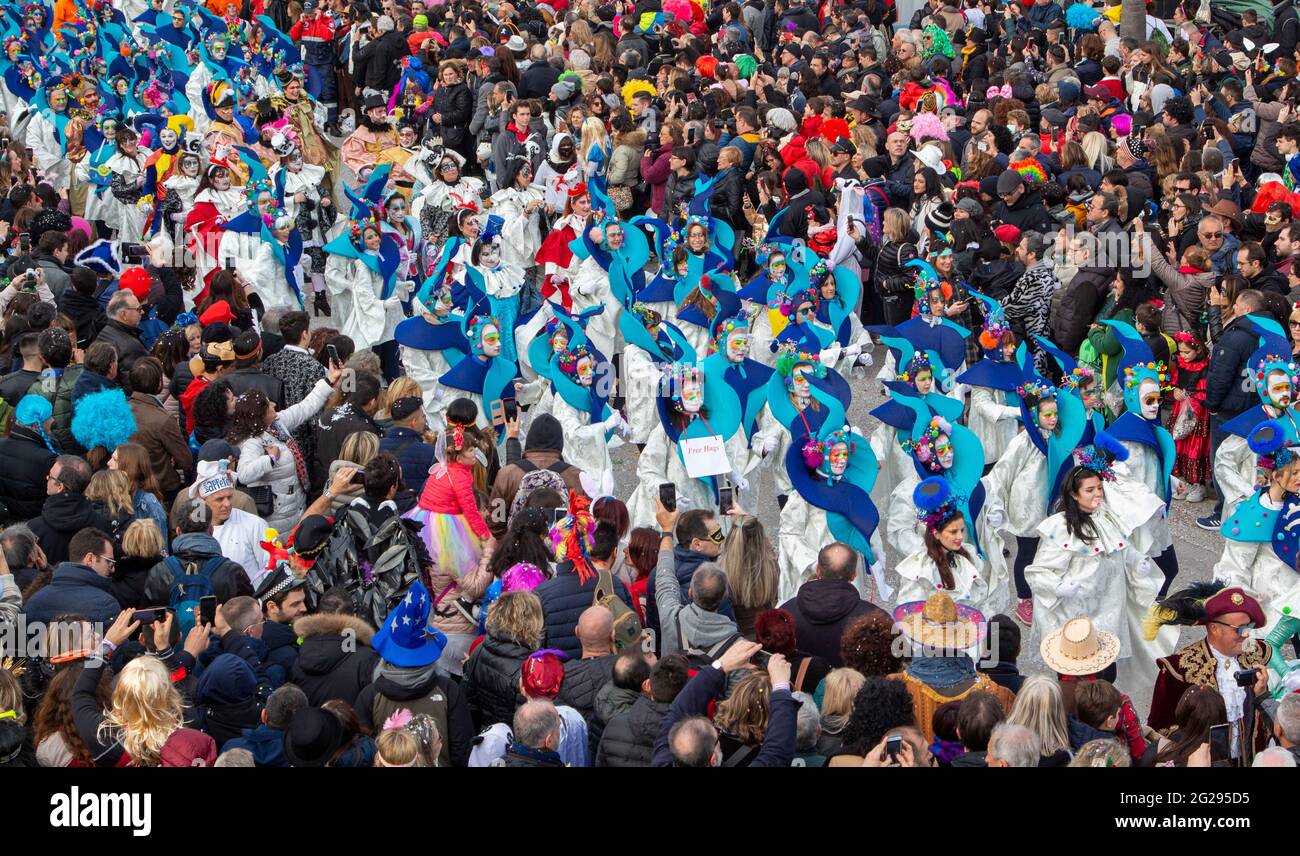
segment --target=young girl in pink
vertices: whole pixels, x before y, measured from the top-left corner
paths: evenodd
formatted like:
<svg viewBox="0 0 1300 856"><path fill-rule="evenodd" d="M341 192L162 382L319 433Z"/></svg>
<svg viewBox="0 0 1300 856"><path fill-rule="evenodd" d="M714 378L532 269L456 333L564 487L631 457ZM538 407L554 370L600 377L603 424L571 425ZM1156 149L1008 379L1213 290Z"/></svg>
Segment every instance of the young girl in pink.
<svg viewBox="0 0 1300 856"><path fill-rule="evenodd" d="M484 547L491 535L475 499L473 480L473 465L481 455L479 431L473 427L451 425L439 441L438 462L431 469L416 508L409 513L408 517L421 523L424 542L439 570L458 578L470 573L478 566Z"/></svg>

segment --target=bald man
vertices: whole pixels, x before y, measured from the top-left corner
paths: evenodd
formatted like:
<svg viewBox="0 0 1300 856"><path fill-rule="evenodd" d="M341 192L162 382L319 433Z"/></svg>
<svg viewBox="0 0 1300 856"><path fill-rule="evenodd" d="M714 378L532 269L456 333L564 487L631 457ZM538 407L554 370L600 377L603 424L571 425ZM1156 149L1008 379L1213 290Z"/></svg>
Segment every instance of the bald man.
<svg viewBox="0 0 1300 856"><path fill-rule="evenodd" d="M569 705L579 711L588 722L590 734L594 710L597 706L597 696L609 683L614 672L615 663L612 614L605 606L594 605L581 612L576 627L576 634L581 645L581 657L565 662L565 678L557 703Z"/></svg>

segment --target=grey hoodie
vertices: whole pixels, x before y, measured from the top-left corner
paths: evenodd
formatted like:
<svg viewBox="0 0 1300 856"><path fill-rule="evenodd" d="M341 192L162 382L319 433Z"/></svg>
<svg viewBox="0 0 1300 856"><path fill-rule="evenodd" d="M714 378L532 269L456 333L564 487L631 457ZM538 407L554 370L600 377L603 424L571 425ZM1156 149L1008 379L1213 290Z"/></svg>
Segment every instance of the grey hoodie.
<svg viewBox="0 0 1300 856"><path fill-rule="evenodd" d="M682 605L680 587L674 572L674 555L672 550L661 550L655 580L655 595L659 613L662 638L660 642L660 657L686 649L706 651L739 631L735 621L719 613L706 611L693 603ZM679 636L678 623L681 631Z"/></svg>

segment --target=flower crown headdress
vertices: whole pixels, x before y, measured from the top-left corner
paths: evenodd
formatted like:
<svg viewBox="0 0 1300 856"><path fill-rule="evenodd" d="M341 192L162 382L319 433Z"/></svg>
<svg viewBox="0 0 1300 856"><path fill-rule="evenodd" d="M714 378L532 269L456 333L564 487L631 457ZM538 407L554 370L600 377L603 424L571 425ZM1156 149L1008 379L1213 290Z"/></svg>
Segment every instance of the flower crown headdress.
<svg viewBox="0 0 1300 856"><path fill-rule="evenodd" d="M774 364L775 371L789 384L795 368L800 365L810 365L812 377L824 377L826 373L825 367L822 363L818 355L799 351L796 342L785 342L779 346Z"/></svg>
<svg viewBox="0 0 1300 856"><path fill-rule="evenodd" d="M374 229L377 233L382 234L378 210L373 206L368 206L368 216L352 221L349 232L352 243L359 249L363 249L363 235L367 228Z"/></svg>
<svg viewBox="0 0 1300 856"><path fill-rule="evenodd" d="M951 424L941 416L934 416L921 436L909 442L910 448L916 459L932 472L939 473L943 471L943 467L939 459L936 448L938 438L942 435L950 435L952 428Z"/></svg>
<svg viewBox="0 0 1300 856"><path fill-rule="evenodd" d="M836 444L843 443L847 446L850 457L856 450L856 442L848 426L844 426L822 438L811 438L804 444L801 453L805 463L809 468L817 471L827 478L828 483L833 483L836 479L829 467L831 451Z"/></svg>
<svg viewBox="0 0 1300 856"><path fill-rule="evenodd" d="M1145 369L1156 374L1156 378L1163 389L1167 388L1166 383L1168 379L1167 367L1163 361L1150 361L1134 366L1124 367L1124 384L1126 389L1131 389L1150 377L1141 369ZM1293 363L1291 367L1294 376L1295 367ZM1271 360L1276 359L1280 361L1280 358L1268 358Z"/></svg>
<svg viewBox="0 0 1300 856"><path fill-rule="evenodd" d="M565 375L576 376L578 366L582 359L586 358L594 362L594 356L583 344L576 347L564 350L558 355L558 366Z"/></svg>
<svg viewBox="0 0 1300 856"><path fill-rule="evenodd" d="M1293 387L1300 386L1300 366L1290 360L1285 360L1281 357L1276 355L1267 355L1253 367L1257 385L1262 389L1266 383L1267 376L1270 371L1284 369L1288 375Z"/></svg>

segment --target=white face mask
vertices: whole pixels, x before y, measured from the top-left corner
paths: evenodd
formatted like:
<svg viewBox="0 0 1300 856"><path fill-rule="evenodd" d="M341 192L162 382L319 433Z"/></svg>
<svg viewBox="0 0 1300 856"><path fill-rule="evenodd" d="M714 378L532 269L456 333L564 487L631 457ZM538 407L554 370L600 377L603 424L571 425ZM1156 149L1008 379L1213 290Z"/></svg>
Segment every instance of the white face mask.
<svg viewBox="0 0 1300 856"><path fill-rule="evenodd" d="M1139 387L1139 396L1141 403L1141 414L1145 419L1152 420L1158 417L1160 405L1159 386L1155 381L1147 380L1141 383Z"/></svg>
<svg viewBox="0 0 1300 856"><path fill-rule="evenodd" d="M728 335L726 350L728 359L734 363L739 363L745 360L749 352L749 338L747 333L736 332Z"/></svg>
<svg viewBox="0 0 1300 856"><path fill-rule="evenodd" d="M212 187L218 191L226 191L230 189L231 185L230 177L223 171L212 176L211 183Z"/></svg>
<svg viewBox="0 0 1300 856"><path fill-rule="evenodd" d="M1285 373L1278 371L1272 371L1267 378L1269 399L1276 407L1285 408L1290 405L1294 393L1291 387L1290 379Z"/></svg>
<svg viewBox="0 0 1300 856"><path fill-rule="evenodd" d="M703 404L702 385L698 383L688 383L683 386L681 397L682 408L685 412L694 414L699 412Z"/></svg>
<svg viewBox="0 0 1300 856"><path fill-rule="evenodd" d="M494 244L482 245L480 252L480 265L490 270L494 269L499 265L501 256L500 249Z"/></svg>
<svg viewBox="0 0 1300 856"><path fill-rule="evenodd" d="M165 129L159 132L159 138L163 148L170 150L176 146L178 138L175 132L169 129Z"/></svg>

